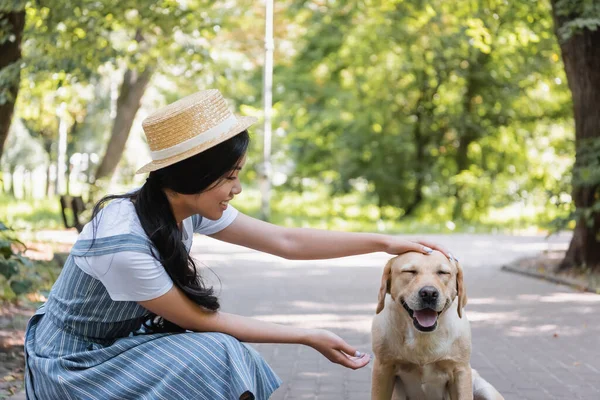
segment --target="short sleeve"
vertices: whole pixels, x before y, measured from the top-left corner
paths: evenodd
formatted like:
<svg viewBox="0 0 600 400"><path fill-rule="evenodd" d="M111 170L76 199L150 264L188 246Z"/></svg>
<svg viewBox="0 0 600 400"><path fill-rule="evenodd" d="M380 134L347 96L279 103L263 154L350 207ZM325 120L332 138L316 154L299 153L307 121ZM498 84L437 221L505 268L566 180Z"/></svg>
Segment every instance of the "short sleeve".
<svg viewBox="0 0 600 400"><path fill-rule="evenodd" d="M119 301L147 301L161 296L170 290L173 283L161 263L148 253L125 251L97 256L83 257L75 257L76 264L85 272L97 279L103 284L112 300Z"/></svg>
<svg viewBox="0 0 600 400"><path fill-rule="evenodd" d="M216 233L222 230L231 225L239 213L237 209L229 205L219 220L210 220L204 217L198 218L193 218L194 224L193 229L194 233L208 235Z"/></svg>

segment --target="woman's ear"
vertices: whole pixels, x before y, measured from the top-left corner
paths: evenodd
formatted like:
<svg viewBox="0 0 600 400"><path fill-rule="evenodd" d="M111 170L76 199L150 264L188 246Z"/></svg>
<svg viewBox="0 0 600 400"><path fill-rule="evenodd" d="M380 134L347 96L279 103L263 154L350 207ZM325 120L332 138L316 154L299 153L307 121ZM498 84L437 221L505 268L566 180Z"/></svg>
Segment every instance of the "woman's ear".
<svg viewBox="0 0 600 400"><path fill-rule="evenodd" d="M379 291L378 298L378 302L376 312L377 315L383 310L385 302L385 297L387 293L390 293L391 267L394 260L398 257L394 257L388 261L384 269L383 274L381 280L381 285Z"/></svg>

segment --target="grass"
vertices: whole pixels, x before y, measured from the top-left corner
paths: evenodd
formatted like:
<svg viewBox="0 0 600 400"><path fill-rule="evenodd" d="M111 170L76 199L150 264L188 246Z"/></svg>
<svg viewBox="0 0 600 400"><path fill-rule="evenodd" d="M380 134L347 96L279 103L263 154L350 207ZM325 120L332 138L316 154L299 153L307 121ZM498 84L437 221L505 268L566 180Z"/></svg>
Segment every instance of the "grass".
<svg viewBox="0 0 600 400"><path fill-rule="evenodd" d="M45 229L64 229L58 197L54 197L42 199L20 200L3 193L0 196L0 221L18 231L26 230L31 231Z"/></svg>
<svg viewBox="0 0 600 400"><path fill-rule="evenodd" d="M308 227L332 230L415 234L422 233L536 233L545 231L547 215L543 209L524 211L516 207L519 211L515 213L515 207L504 210L495 209L481 216L477 222L463 222L450 220L445 209L422 209L419 215L409 218L402 218L401 211L393 207L380 207L357 192L331 197L324 186L305 193L274 191L271 201L271 222L279 225L291 227ZM32 232L44 229L64 229L58 197L35 200L19 200L5 194L0 194L0 220L18 231ZM260 217L260 193L257 189L249 187L231 203L242 212L255 217Z"/></svg>
<svg viewBox="0 0 600 400"><path fill-rule="evenodd" d="M271 202L271 222L279 225L293 227L307 227L346 231L383 232L392 234L459 233L505 233L509 234L546 232L547 221L543 218L548 214L539 209L515 214L514 208L503 210L495 210L481 217L478 222L450 221L444 209L422 210L418 216L403 219L401 211L393 207L378 207L374 202L367 199L358 192L331 197L327 192L324 187L309 192L300 193L279 191L274 192ZM260 192L251 188L246 190L231 203L242 212L255 217L260 216Z"/></svg>

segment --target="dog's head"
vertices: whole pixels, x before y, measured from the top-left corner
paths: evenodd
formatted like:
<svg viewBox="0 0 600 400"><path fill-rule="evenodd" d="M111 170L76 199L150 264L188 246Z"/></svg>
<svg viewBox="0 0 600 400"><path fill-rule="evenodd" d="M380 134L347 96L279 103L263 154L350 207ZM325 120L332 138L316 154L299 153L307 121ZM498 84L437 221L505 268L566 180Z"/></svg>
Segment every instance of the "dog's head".
<svg viewBox="0 0 600 400"><path fill-rule="evenodd" d="M403 307L407 314L411 318L416 329L422 332L430 332L436 330L438 316L450 306L456 297L458 297L458 315L462 319L462 308L466 305L467 299L463 283L463 276L462 269L457 261L450 261L441 252L435 251L430 255L413 252L403 254L391 259L384 268L376 313L380 313L384 307L386 294L390 294L393 300Z"/></svg>

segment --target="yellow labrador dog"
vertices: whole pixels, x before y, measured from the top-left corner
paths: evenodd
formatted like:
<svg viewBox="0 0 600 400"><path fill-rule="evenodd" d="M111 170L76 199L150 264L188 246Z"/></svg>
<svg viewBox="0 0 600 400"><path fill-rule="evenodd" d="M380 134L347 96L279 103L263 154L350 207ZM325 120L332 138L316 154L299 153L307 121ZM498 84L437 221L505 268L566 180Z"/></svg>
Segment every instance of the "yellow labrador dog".
<svg viewBox="0 0 600 400"><path fill-rule="evenodd" d="M375 355L372 384L372 400L402 400L504 400L499 392L470 367L471 337L470 325L462 309L467 302L462 269L457 262L449 261L441 252L435 251L430 255L410 252L391 259L386 265L383 273L376 314L372 326L373 351Z"/></svg>

